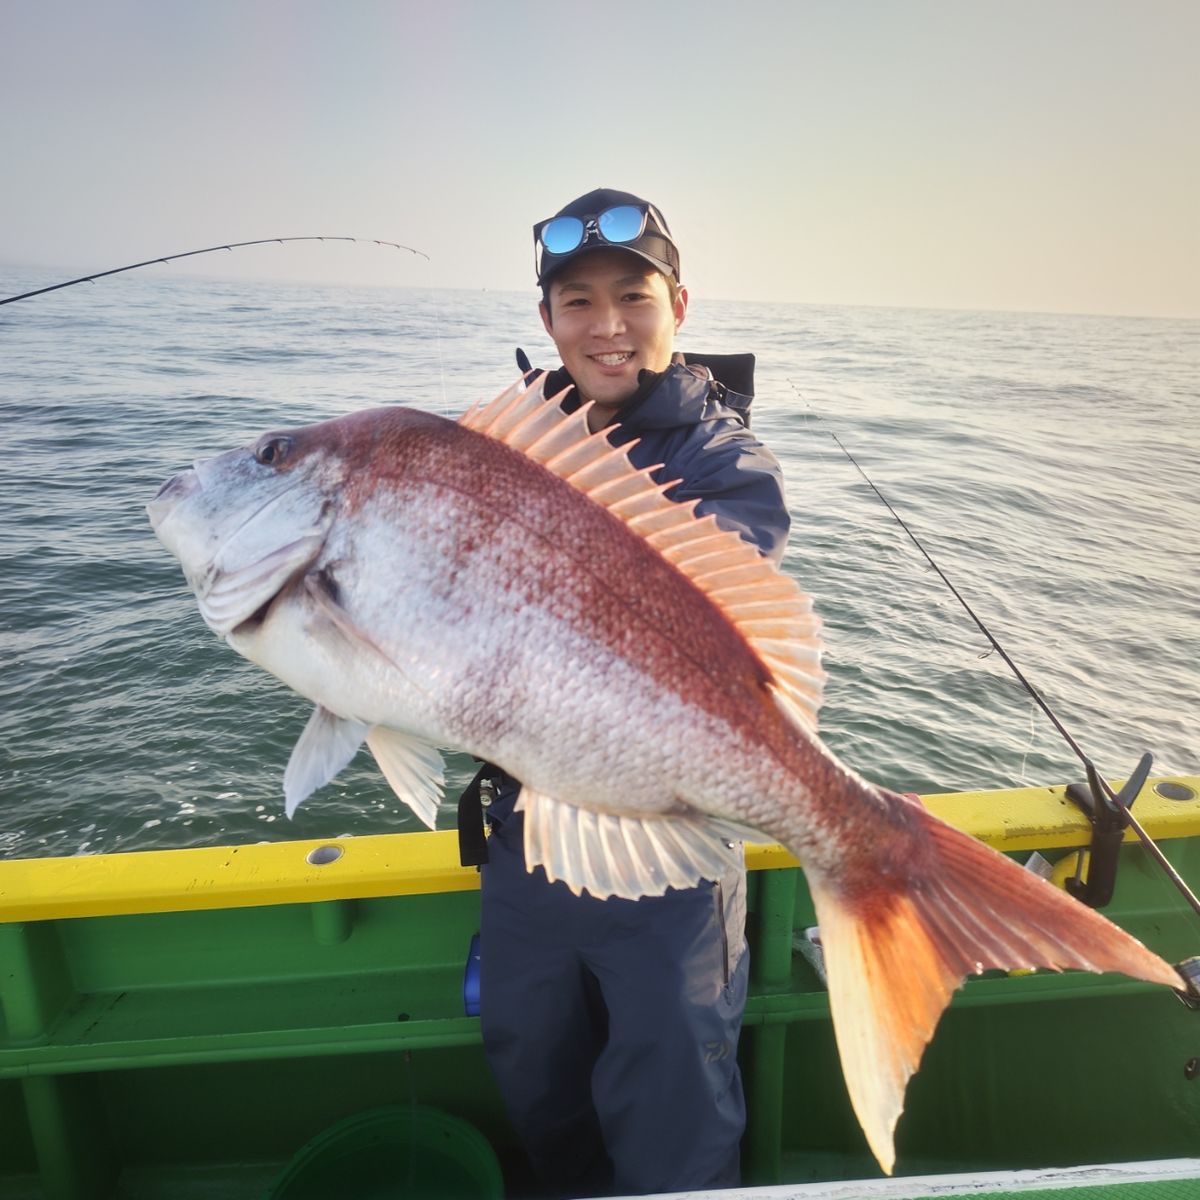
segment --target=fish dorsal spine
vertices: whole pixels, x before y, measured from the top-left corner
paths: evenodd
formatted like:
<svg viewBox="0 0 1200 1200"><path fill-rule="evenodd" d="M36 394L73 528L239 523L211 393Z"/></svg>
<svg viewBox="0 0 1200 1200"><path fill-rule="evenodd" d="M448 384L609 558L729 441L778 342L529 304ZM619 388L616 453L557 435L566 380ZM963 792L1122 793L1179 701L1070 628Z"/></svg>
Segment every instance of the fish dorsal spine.
<svg viewBox="0 0 1200 1200"><path fill-rule="evenodd" d="M737 533L722 529L713 515L696 516L697 500L674 502L663 494L679 481L657 484L649 469L635 468L624 446L614 447L602 431L591 432L586 421L590 402L567 414L559 404L568 391L546 398L543 373L528 387L522 378L488 403L474 405L458 422L465 427L498 440L534 460L624 522L711 600L751 647L770 675L770 687L785 712L807 728L815 731L825 675L821 665L820 618L813 612L811 598Z"/></svg>

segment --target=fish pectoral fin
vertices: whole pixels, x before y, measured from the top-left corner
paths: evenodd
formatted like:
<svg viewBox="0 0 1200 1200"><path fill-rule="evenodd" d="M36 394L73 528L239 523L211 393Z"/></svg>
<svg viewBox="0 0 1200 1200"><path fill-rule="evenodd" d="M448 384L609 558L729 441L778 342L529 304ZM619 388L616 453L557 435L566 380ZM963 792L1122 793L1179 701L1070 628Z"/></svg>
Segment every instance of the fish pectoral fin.
<svg viewBox="0 0 1200 1200"><path fill-rule="evenodd" d="M1045 967L1119 973L1178 988L1178 976L1171 966L1115 924L989 847L933 817L918 806L912 806L919 839L912 854L898 860L893 849L873 877L848 890L808 865L806 875L815 906L827 973L832 1018L848 1092L871 1149L884 1171L890 1174L894 1164L894 1130L903 1108L906 1087L952 994L968 975L992 969ZM912 803L892 795L898 805Z"/></svg>
<svg viewBox="0 0 1200 1200"><path fill-rule="evenodd" d="M696 815L635 816L602 812L558 801L524 786L519 803L525 814L524 841L527 870L542 865L551 881L562 880L578 895L584 890L601 899L611 896L627 899L663 894L668 887L689 888L704 880L716 880L743 863L741 845L730 846L706 818Z"/></svg>
<svg viewBox="0 0 1200 1200"><path fill-rule="evenodd" d="M382 726L374 726L366 736L366 741L380 769L395 793L429 829L435 829L438 810L442 800L444 784L444 764L439 750L409 734Z"/></svg>
<svg viewBox="0 0 1200 1200"><path fill-rule="evenodd" d="M299 806L310 794L330 781L352 760L367 734L369 726L364 723L339 717L322 706L317 705L293 749L284 776L285 812L290 819Z"/></svg>
<svg viewBox="0 0 1200 1200"><path fill-rule="evenodd" d="M405 669L401 662L354 620L346 610L329 592L315 573L310 573L303 581L304 590L316 608L351 646L374 655L403 678L405 685L420 694L428 696L428 690L418 682L414 672Z"/></svg>

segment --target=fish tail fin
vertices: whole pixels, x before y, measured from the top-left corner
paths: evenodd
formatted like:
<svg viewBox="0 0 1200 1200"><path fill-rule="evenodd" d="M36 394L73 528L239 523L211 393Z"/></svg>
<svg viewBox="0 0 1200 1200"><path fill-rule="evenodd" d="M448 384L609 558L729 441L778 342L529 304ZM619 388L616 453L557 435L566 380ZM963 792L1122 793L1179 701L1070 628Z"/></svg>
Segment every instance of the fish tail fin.
<svg viewBox="0 0 1200 1200"><path fill-rule="evenodd" d="M903 1108L905 1088L950 998L968 975L985 970L1042 967L1119 973L1177 988L1180 979L1172 967L1107 919L985 845L938 820L913 802L892 797L912 806L920 852L911 858L879 855L876 875L848 886L808 870L825 960L835 1033L850 1099L873 1154L888 1175L894 1166L894 1130Z"/></svg>

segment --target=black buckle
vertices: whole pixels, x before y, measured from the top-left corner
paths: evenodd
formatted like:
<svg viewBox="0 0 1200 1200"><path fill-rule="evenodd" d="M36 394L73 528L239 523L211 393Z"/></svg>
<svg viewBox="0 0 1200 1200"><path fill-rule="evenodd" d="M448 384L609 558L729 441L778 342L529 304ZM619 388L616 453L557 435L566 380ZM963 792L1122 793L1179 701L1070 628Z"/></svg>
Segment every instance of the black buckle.
<svg viewBox="0 0 1200 1200"><path fill-rule="evenodd" d="M484 763L459 797L457 813L457 823L459 840L460 864L465 867L473 866L478 867L487 863L489 858L483 815L482 786L485 781L490 783L497 769L490 763Z"/></svg>
<svg viewBox="0 0 1200 1200"><path fill-rule="evenodd" d="M1151 770L1152 755L1146 752L1113 802L1090 761L1086 765L1088 784L1071 784L1066 789L1066 796L1088 816L1093 829L1087 880L1082 879L1082 857L1075 877L1066 881L1066 889L1072 896L1093 908L1102 908L1110 902L1115 885L1119 852L1127 824L1125 814L1142 788Z"/></svg>
<svg viewBox="0 0 1200 1200"><path fill-rule="evenodd" d="M1200 1012L1200 955L1184 959L1174 967L1180 975L1185 986L1176 993L1187 1008ZM1192 1063L1196 1063L1197 1059L1191 1059Z"/></svg>

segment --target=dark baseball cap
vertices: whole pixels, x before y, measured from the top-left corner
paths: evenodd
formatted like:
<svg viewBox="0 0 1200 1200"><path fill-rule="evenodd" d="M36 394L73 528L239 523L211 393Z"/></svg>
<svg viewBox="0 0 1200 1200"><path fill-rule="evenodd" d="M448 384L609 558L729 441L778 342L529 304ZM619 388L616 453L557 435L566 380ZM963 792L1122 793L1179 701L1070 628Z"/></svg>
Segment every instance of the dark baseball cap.
<svg viewBox="0 0 1200 1200"><path fill-rule="evenodd" d="M637 255L663 274L680 283L680 256L665 219L654 205L628 192L602 188L591 191L568 204L553 216L534 225L535 267L538 285L545 285L553 274L570 259L593 250L618 248Z"/></svg>

